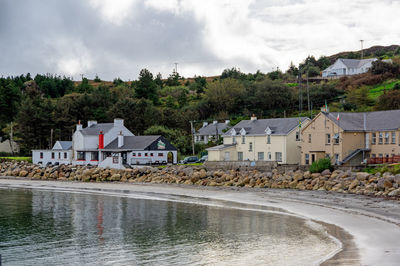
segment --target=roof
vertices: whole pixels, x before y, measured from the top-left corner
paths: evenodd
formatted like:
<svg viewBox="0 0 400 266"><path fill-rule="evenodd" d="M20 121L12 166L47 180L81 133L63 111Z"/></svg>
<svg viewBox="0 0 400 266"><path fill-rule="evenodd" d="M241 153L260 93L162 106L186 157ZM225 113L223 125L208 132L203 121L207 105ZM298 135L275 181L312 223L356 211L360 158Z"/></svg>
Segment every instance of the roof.
<svg viewBox="0 0 400 266"><path fill-rule="evenodd" d="M225 135L231 135L233 128L239 136L241 128L245 129L247 135L265 135L268 127L271 131L271 135L286 135L299 126L299 119L302 123L305 121L310 119L306 117L302 117L298 118L278 118L270 119L248 120L243 120L240 122L227 132L226 131Z"/></svg>
<svg viewBox="0 0 400 266"><path fill-rule="evenodd" d="M84 135L99 135L100 131L103 131L103 133L106 133L114 127L114 123L99 123L101 124L96 124L92 125L89 127L84 128L81 130L79 131Z"/></svg>
<svg viewBox="0 0 400 266"><path fill-rule="evenodd" d="M210 124L206 126L201 128L198 130L197 134L202 135L215 135L216 133L216 128L217 130L219 135L220 135L224 133L223 130L231 127L228 124L224 123L217 123L215 124Z"/></svg>
<svg viewBox="0 0 400 266"><path fill-rule="evenodd" d="M237 144L222 144L224 145L220 145L208 148L205 150L210 151L221 150L229 148L234 146Z"/></svg>
<svg viewBox="0 0 400 266"><path fill-rule="evenodd" d="M162 137L159 135L154 135L150 136L124 136L124 144L122 147L118 147L118 138L115 139L109 144L105 147L105 150L110 149L132 150L143 150L149 146L153 143L159 138Z"/></svg>
<svg viewBox="0 0 400 266"><path fill-rule="evenodd" d="M60 145L62 150L67 150L72 149L72 141L57 141L53 147L54 150L54 148L57 144L58 142Z"/></svg>
<svg viewBox="0 0 400 266"><path fill-rule="evenodd" d="M400 110L391 110L387 111L366 112L350 113L342 112L322 113L327 117L335 123L341 128L345 131L377 131L392 130L396 130L400 128ZM339 113L339 120L336 119Z"/></svg>
<svg viewBox="0 0 400 266"><path fill-rule="evenodd" d="M349 68L359 68L366 64L377 60L376 58L372 58L370 59L340 59L343 63L344 64Z"/></svg>

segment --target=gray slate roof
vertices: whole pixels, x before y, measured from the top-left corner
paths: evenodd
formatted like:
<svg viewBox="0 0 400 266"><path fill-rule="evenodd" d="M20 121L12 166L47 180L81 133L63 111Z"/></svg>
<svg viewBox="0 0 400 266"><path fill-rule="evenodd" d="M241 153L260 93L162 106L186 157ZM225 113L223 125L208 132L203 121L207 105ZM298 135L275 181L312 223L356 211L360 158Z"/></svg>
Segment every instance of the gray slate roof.
<svg viewBox="0 0 400 266"><path fill-rule="evenodd" d="M216 133L216 127L219 135L220 135L224 133L223 130L230 127L228 124L224 123L217 123L215 124L210 124L206 126L199 129L198 132L195 132L199 135L215 135Z"/></svg>
<svg viewBox="0 0 400 266"><path fill-rule="evenodd" d="M61 146L63 150L67 150L72 149L72 141L58 141L56 142L60 143Z"/></svg>
<svg viewBox="0 0 400 266"><path fill-rule="evenodd" d="M235 129L237 135L240 135L239 131L243 128L246 130L246 135L265 135L266 133L265 131L268 126L271 129L272 133L271 135L286 135L290 132L295 128L299 127L299 118L275 118L273 119L269 119L247 120L243 120L240 122L227 132L226 131L225 135L231 135L232 130ZM310 120L306 117L299 117L302 123L307 120Z"/></svg>
<svg viewBox="0 0 400 266"><path fill-rule="evenodd" d="M119 148L118 145L118 137L105 147L106 151L108 149L112 149L133 150L143 150L150 145L160 137L160 135L154 135L150 136L124 136L124 144L123 146Z"/></svg>
<svg viewBox="0 0 400 266"><path fill-rule="evenodd" d="M374 131L397 130L400 126L400 110L392 110L388 111L367 112L351 113L342 112L322 113L330 119L335 123L341 128L346 131ZM336 119L339 113L339 121Z"/></svg>
<svg viewBox="0 0 400 266"><path fill-rule="evenodd" d="M377 60L376 58L362 59L348 59L340 58L337 60L341 60L348 68L359 68L368 63Z"/></svg>
<svg viewBox="0 0 400 266"><path fill-rule="evenodd" d="M99 124L92 125L89 127L83 128L80 132L84 135L99 135L100 131L103 131L104 134L114 127L114 123L101 123Z"/></svg>

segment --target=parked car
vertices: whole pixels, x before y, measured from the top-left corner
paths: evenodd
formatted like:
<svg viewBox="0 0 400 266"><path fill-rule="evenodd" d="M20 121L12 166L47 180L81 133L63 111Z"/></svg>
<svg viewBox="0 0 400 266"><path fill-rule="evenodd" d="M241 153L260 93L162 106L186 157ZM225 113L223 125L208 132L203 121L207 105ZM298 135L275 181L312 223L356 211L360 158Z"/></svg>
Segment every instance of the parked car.
<svg viewBox="0 0 400 266"><path fill-rule="evenodd" d="M183 164L192 163L196 163L198 161L198 157L196 156L188 156L190 157L185 157L182 161Z"/></svg>
<svg viewBox="0 0 400 266"><path fill-rule="evenodd" d="M208 160L208 155L205 155L201 157L198 161L199 162L203 163Z"/></svg>

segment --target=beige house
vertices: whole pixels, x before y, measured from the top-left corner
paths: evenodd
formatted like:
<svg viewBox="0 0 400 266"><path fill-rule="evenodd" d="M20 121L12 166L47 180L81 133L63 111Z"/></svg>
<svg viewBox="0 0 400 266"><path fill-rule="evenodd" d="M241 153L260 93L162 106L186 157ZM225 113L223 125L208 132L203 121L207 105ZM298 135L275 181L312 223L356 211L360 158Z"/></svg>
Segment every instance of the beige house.
<svg viewBox="0 0 400 266"><path fill-rule="evenodd" d="M393 110L389 111L370 112L354 113L344 113L346 112L335 113L321 112L306 126L302 130L302 139L301 164L307 165L321 158L330 157L333 164L347 164L354 165L364 163L370 158L392 158L400 154L400 110Z"/></svg>
<svg viewBox="0 0 400 266"><path fill-rule="evenodd" d="M298 118L257 119L254 115L250 120L243 120L228 131L223 136L223 144L218 146L212 147L207 149L208 153L208 161L275 161L281 164L296 164L300 163L301 154L300 151L301 146L300 137L300 126L306 125L310 120L304 117Z"/></svg>

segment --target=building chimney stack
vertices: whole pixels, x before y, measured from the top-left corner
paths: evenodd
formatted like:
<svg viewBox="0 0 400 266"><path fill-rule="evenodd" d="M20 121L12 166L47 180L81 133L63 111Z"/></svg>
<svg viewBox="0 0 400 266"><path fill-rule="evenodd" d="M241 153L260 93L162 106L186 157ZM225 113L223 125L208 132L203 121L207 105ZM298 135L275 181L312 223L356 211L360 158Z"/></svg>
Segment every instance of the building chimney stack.
<svg viewBox="0 0 400 266"><path fill-rule="evenodd" d="M100 149L104 149L104 136L103 131L100 131L99 134L99 143L98 148Z"/></svg>
<svg viewBox="0 0 400 266"><path fill-rule="evenodd" d="M124 144L124 137L122 133L122 130L118 136L118 148L121 148Z"/></svg>
<svg viewBox="0 0 400 266"><path fill-rule="evenodd" d="M230 120L225 120L225 124L229 124L230 122Z"/></svg>
<svg viewBox="0 0 400 266"><path fill-rule="evenodd" d="M254 113L251 118L251 121L253 121L257 120L257 118Z"/></svg>
<svg viewBox="0 0 400 266"><path fill-rule="evenodd" d="M83 129L81 128L83 128L81 123L79 119L78 121L78 124L76 126L76 131L79 131Z"/></svg>
<svg viewBox="0 0 400 266"><path fill-rule="evenodd" d="M114 126L118 126L123 127L124 125L124 120L122 119L121 119L118 118L114 119Z"/></svg>
<svg viewBox="0 0 400 266"><path fill-rule="evenodd" d="M208 122L203 122L203 127L206 127L208 124Z"/></svg>
<svg viewBox="0 0 400 266"><path fill-rule="evenodd" d="M213 121L213 125L217 124L218 122L219 121L215 120Z"/></svg>
<svg viewBox="0 0 400 266"><path fill-rule="evenodd" d="M97 125L97 121L93 120L89 120L88 123L88 125L86 126L91 127L93 125Z"/></svg>

